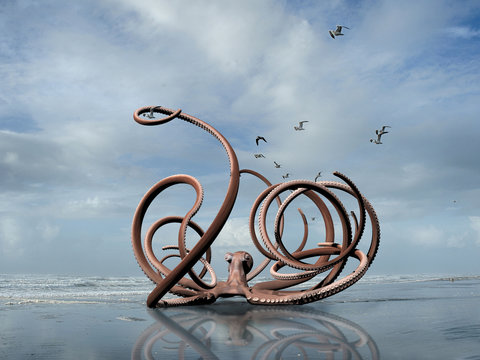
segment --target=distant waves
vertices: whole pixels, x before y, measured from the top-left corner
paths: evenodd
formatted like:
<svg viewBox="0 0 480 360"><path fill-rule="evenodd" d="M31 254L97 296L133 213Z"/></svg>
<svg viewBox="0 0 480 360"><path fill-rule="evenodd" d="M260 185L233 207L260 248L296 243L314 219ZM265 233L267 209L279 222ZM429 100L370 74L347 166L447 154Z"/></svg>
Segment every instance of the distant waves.
<svg viewBox="0 0 480 360"><path fill-rule="evenodd" d="M0 274L0 304L9 305L44 304L128 302L135 302L144 303L148 295L155 286L147 277L87 277L56 275L20 275ZM454 276L442 275L367 275L343 295L339 294L327 300L352 301L367 301L406 300L402 294L406 286L413 286L417 283L422 283L422 287L433 288L452 285L459 286L480 284L480 275L458 275ZM376 292L382 292L385 287L389 288L389 296L399 290L398 296L386 297ZM306 288L316 285L318 281L312 281L302 284L301 288ZM259 277L257 282L268 281L269 277ZM174 296L167 294L166 298Z"/></svg>

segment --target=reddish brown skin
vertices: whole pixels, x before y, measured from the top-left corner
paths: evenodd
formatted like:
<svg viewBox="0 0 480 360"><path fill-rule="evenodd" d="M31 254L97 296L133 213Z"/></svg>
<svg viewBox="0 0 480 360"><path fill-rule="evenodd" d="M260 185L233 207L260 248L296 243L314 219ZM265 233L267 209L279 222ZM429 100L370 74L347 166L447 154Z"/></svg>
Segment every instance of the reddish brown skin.
<svg viewBox="0 0 480 360"><path fill-rule="evenodd" d="M154 307L203 304L213 303L218 297L244 296L250 304L303 304L319 300L337 293L352 285L363 276L374 259L378 249L380 237L380 227L374 209L358 190L354 183L343 174L333 173L345 183L330 181L315 182L304 180L295 180L273 185L259 173L246 169L239 171L238 161L234 150L225 138L210 125L194 117L180 112L158 106L153 108L153 112L164 114L165 118L148 120L140 116L151 111L153 107L143 107L134 112L134 120L141 124L149 126L162 124L178 119L194 124L214 136L224 147L230 163L230 178L224 201L210 226L204 231L192 219L200 207L203 199L203 191L199 181L188 175L173 175L158 182L147 192L140 202L134 215L132 226L132 244L135 257L142 270L157 285L147 299L147 307ZM236 200L241 173L248 173L262 180L267 186L254 203L250 215L250 231L253 243L266 260L251 272L253 265L252 256L244 251L226 254L226 259L229 263L229 276L227 281L217 283L214 271L210 265L211 255L210 247L217 237L228 218ZM321 212L325 226L325 241L314 248L305 250L308 234L308 224L304 213L298 208L304 224L304 233L300 244L294 252L289 252L282 241L284 221L283 215L286 208L297 196L307 196ZM143 219L150 204L163 190L178 184L186 184L193 187L197 195L194 205L185 216L164 217L156 221L147 231L143 247L141 237ZM180 223L177 245L168 245L165 250L177 250L177 254L170 254L159 260L153 252L152 243L155 232L164 225L173 222ZM353 211L354 231L347 213L337 196L331 189L344 191L357 199L360 217L358 221ZM274 225L274 242L269 238L266 226L267 212L274 199L279 206ZM372 236L368 253L364 254L357 247L364 231L367 213L370 220ZM335 231L332 218L324 199L334 207L341 222L343 235L341 244L335 243ZM269 272L276 280L256 283L253 287L247 283L257 276L271 261L275 261ZM308 290L284 290L311 279L328 270L329 274ZM192 249L187 249L185 245L187 227L192 227L201 237ZM360 263L353 272L337 280L349 258L356 258ZM173 270L165 266L163 261L172 257L180 257L180 262ZM282 274L278 271L285 266L300 270L295 273ZM255 218L258 214L260 236L263 246L258 240L255 228ZM198 275L193 270L193 266L200 261L204 267ZM181 298L162 300L167 291ZM207 283L202 279L208 271L211 275L211 282ZM314 263L302 261L309 258L317 258ZM279 196L284 194L288 195L283 204Z"/></svg>

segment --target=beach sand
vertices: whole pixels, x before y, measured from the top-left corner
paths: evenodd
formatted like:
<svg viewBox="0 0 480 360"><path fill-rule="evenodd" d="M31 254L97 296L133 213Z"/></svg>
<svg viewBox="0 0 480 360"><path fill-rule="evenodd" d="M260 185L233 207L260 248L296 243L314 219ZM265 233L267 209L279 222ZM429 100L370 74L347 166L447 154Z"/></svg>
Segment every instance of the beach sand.
<svg viewBox="0 0 480 360"><path fill-rule="evenodd" d="M150 310L146 308L143 295L133 300L116 298L112 301L89 299L11 299L0 296L0 359L145 359L330 359L480 359L480 277L456 278L452 281L447 278L424 281L362 282L333 297L312 304L297 306L251 306L242 298L220 299L212 305Z"/></svg>

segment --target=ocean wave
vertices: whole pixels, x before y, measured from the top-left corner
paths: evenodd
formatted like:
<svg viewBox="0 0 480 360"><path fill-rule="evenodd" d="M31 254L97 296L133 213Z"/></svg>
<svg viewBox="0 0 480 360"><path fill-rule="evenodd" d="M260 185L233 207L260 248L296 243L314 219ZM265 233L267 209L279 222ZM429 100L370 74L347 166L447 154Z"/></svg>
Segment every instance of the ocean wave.
<svg viewBox="0 0 480 360"><path fill-rule="evenodd" d="M15 305L44 304L98 304L102 303L102 302L95 300L69 300L49 299L17 299L14 301L9 301L5 303L4 304L4 305L9 306Z"/></svg>
<svg viewBox="0 0 480 360"><path fill-rule="evenodd" d="M84 303L92 303L93 300L126 302L131 301L144 301L155 285L146 277L88 277L57 275L0 275L0 301L17 304L54 302L61 303L67 301L76 301ZM453 282L462 285L474 284L480 280L480 275L430 275L421 274L417 275L367 275L360 280L355 288L361 291L363 286L396 284L423 283L429 282L434 286ZM319 280L312 280L302 284L301 288L308 288L317 284ZM271 277L257 277L251 284L271 280ZM394 298L385 301L396 301Z"/></svg>
<svg viewBox="0 0 480 360"><path fill-rule="evenodd" d="M122 321L133 322L142 321L146 321L146 319L133 317L124 316L120 316L120 317L115 318Z"/></svg>

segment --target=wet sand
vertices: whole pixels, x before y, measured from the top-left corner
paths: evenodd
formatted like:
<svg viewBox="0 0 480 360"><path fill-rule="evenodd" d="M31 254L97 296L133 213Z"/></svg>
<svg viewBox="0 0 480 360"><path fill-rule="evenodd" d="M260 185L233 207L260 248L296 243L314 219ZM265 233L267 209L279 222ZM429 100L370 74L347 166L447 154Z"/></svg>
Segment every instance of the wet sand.
<svg viewBox="0 0 480 360"><path fill-rule="evenodd" d="M98 302L93 299L75 300L60 300L12 301L2 298L0 305L0 359L166 359L317 359L321 358L344 359L480 359L480 278L469 279L381 284L359 284L333 297L309 305L272 307L251 306L242 298L221 299L213 305L149 310L142 301L130 301Z"/></svg>

